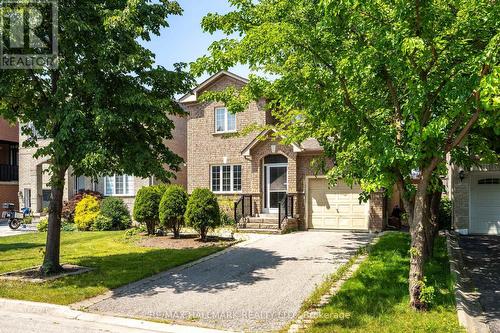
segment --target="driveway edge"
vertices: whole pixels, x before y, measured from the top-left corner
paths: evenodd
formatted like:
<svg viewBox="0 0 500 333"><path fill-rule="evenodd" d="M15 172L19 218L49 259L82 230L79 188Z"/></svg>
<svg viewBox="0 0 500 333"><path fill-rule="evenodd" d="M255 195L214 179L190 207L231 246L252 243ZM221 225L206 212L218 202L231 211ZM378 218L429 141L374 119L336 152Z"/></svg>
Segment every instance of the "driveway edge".
<svg viewBox="0 0 500 333"><path fill-rule="evenodd" d="M450 264L450 270L455 279L455 293L457 313L460 325L466 328L469 333L491 333L490 328L485 322L485 317L483 313L483 309L479 301L479 295L475 290L472 280L468 271L465 269L462 254L458 239L459 235L453 231L447 231L447 247Z"/></svg>
<svg viewBox="0 0 500 333"><path fill-rule="evenodd" d="M242 247L262 239L261 237L252 239L251 238L233 245L225 249L193 261L173 268L143 279L131 283L117 288L100 295L78 302L69 305L70 308L76 310L84 310L89 307L124 292L127 292L147 282L153 282L160 279L169 274L176 273L209 260L213 259L219 256L227 253L237 248Z"/></svg>
<svg viewBox="0 0 500 333"><path fill-rule="evenodd" d="M26 313L48 317L81 321L84 322L110 325L127 329L143 330L144 332L171 333L220 333L225 331L188 326L170 324L166 324L141 320L89 313L75 310L67 306L57 305L53 304L14 300L0 298L0 310L5 311L12 309L12 313Z"/></svg>
<svg viewBox="0 0 500 333"><path fill-rule="evenodd" d="M321 311L329 302L331 298L335 296L345 282L352 277L359 267L368 257L368 252L363 254L354 254L357 258L349 267L330 288L326 293L322 295L318 303L313 305L311 308L305 311L292 321L286 333L297 333L305 330L321 315ZM375 244L386 232L380 232L364 247L368 249ZM338 267L336 271L331 273L332 276L342 268Z"/></svg>

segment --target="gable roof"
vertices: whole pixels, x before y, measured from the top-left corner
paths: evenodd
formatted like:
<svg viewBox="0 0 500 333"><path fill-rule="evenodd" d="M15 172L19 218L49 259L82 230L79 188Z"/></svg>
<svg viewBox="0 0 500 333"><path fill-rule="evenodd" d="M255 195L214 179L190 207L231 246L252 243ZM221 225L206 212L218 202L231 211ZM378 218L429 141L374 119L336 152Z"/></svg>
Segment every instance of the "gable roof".
<svg viewBox="0 0 500 333"><path fill-rule="evenodd" d="M189 93L185 95L179 99L179 103L187 103L196 102L198 98L198 93L211 84L223 76L227 76L243 83L244 84L248 83L248 79L245 78L225 70L223 70L213 75L204 81L196 87Z"/></svg>
<svg viewBox="0 0 500 333"><path fill-rule="evenodd" d="M293 143L291 144L293 151L297 153L301 152L310 151L321 151L323 150L319 143L316 139L310 139L306 140L300 144ZM261 138L271 133L276 133L275 129L266 129L257 135L240 153L244 156L251 156L250 150L263 140Z"/></svg>

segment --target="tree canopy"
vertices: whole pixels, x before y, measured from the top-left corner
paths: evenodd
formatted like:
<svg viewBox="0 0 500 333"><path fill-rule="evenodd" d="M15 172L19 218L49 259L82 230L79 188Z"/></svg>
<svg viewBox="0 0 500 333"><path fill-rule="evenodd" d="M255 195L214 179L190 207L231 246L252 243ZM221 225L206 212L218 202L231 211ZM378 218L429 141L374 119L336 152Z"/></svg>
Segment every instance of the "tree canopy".
<svg viewBox="0 0 500 333"><path fill-rule="evenodd" d="M234 10L226 14L208 14L203 21L203 28L209 32L221 31L229 36L212 44L209 55L199 59L191 67L196 74L206 71L213 72L241 63L248 64L252 69L273 75L273 81L252 75L248 85L239 91L233 89L219 93L212 93L210 97L226 102L232 111L241 111L250 100L265 97L278 122L278 133L288 142L299 142L309 137L318 138L333 166L326 171L333 183L340 177L350 182L359 182L367 193L384 188L390 191L396 183L405 197L405 209L409 212L413 251L409 285L413 305L418 307L418 297L423 277L424 231L427 227L428 193L440 190L438 176L445 173L446 156L450 153L452 162L468 165L497 160L496 154L490 149L492 140L484 133L492 133L497 139L500 132L500 5L497 1L483 0L461 1L452 0L432 1L343 1L263 0L258 2L247 0L231 0ZM410 175L415 171L420 171L419 185L414 185Z"/></svg>
<svg viewBox="0 0 500 333"><path fill-rule="evenodd" d="M65 173L70 166L76 175L83 175L95 178L102 175L117 173L146 177L153 175L165 181L173 177L182 160L165 145L165 140L172 139L173 121L168 117L185 115L174 98L178 94L187 92L193 83L190 75L183 70L184 65L178 63L172 71L155 65L155 55L141 44L141 40L148 41L153 33L158 35L162 27L168 27L167 16L179 15L183 12L177 1L122 0L112 1L98 0L94 1L58 1L58 46L57 64L55 68L0 70L0 115L8 119L21 122L23 133L29 137L24 146L38 148L35 157L44 157L49 161L52 187L52 198L49 210L49 225L44 268L46 272L58 270L60 220ZM38 31L40 39L49 41L51 37L49 31Z"/></svg>

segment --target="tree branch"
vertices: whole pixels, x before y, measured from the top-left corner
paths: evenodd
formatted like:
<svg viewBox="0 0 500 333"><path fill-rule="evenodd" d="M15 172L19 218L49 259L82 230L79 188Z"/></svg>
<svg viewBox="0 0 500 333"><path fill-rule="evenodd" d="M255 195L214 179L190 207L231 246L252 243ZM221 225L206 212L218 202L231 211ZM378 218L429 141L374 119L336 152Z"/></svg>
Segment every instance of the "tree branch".
<svg viewBox="0 0 500 333"><path fill-rule="evenodd" d="M386 84L390 93L391 98L395 111L395 122L397 134L397 144L400 145L402 136L402 118L401 105L398 99L397 90L393 83L392 79L385 65L382 70L382 74L386 81Z"/></svg>

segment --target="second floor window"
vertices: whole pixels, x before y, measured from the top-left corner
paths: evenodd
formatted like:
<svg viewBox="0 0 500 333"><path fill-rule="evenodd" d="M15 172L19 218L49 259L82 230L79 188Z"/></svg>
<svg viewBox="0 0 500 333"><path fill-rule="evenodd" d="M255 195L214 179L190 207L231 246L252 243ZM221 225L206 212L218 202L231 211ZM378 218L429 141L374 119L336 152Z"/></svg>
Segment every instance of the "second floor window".
<svg viewBox="0 0 500 333"><path fill-rule="evenodd" d="M211 190L214 192L220 192L224 193L233 192L240 192L242 189L242 169L241 165L219 165L211 167Z"/></svg>
<svg viewBox="0 0 500 333"><path fill-rule="evenodd" d="M215 132L217 133L232 132L236 131L236 115L231 113L225 107L215 108Z"/></svg>
<svg viewBox="0 0 500 333"><path fill-rule="evenodd" d="M134 195L134 177L127 175L115 175L109 176L104 177L105 189L105 196L129 196Z"/></svg>

